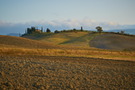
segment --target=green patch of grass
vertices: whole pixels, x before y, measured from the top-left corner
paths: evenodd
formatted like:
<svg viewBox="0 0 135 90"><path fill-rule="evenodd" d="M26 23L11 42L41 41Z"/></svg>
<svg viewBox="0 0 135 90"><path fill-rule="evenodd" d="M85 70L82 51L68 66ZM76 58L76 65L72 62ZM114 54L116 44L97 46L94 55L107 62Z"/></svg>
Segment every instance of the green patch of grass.
<svg viewBox="0 0 135 90"><path fill-rule="evenodd" d="M89 47L90 46L90 42L94 37L98 35L98 33L93 34L86 32L88 33L84 33L86 34L78 37L75 37L64 42L60 43L61 44L73 46L85 47Z"/></svg>

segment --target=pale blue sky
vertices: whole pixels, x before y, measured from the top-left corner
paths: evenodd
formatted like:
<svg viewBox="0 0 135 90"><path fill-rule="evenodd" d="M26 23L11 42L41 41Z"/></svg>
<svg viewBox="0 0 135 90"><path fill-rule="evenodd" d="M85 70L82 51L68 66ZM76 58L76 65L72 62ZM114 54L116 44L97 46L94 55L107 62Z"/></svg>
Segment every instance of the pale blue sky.
<svg viewBox="0 0 135 90"><path fill-rule="evenodd" d="M135 24L135 0L0 0L0 21L15 23L29 22L38 21L42 21L63 20L74 19L78 20L85 19L90 19L97 22L112 22L122 24Z"/></svg>

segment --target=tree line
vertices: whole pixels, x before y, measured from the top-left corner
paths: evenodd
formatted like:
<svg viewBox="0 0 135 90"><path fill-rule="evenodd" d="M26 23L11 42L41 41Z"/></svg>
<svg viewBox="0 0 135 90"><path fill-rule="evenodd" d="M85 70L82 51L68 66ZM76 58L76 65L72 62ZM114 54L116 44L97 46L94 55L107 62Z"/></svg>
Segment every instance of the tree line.
<svg viewBox="0 0 135 90"><path fill-rule="evenodd" d="M44 31L42 26L41 29L39 29L37 28L32 26L31 28L27 28L27 31L26 29L25 34L29 34L38 33L52 33L50 29L48 28L45 30ZM54 33L68 32L88 32L88 30L84 30L82 26L81 27L80 29L74 29L76 28L69 30L64 30L58 31L60 30L55 30ZM98 26L94 28L98 31L96 32L100 33L104 31L103 30L101 26ZM123 31L119 31L121 32L117 32L116 34L125 34L125 32ZM115 33L114 31L113 33Z"/></svg>
<svg viewBox="0 0 135 90"><path fill-rule="evenodd" d="M26 29L25 34L29 34L38 33L46 33L44 32L48 33L51 33L51 30L48 28L45 30L44 31L42 26L41 29L39 29L35 27L30 27L32 28L27 28L27 31ZM82 31L86 31L88 30L83 30L83 29L82 25L81 28L78 30L74 28L75 29L69 30L64 30L58 31L60 30L55 30L54 33L67 32L73 32ZM101 33L103 31L102 28L103 27L98 26L96 27L97 31L97 32Z"/></svg>

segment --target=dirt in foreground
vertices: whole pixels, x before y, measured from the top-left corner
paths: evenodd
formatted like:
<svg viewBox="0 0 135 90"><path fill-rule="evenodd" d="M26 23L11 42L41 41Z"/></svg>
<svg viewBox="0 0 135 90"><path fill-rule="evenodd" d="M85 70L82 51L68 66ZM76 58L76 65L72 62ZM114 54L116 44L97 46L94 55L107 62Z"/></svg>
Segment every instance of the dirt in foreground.
<svg viewBox="0 0 135 90"><path fill-rule="evenodd" d="M72 90L99 90L110 89L114 90L118 89L118 90L122 89L126 89L131 90L135 89L135 62L127 61L108 60L102 59L89 58L77 57L49 57L45 56L39 57L25 57L1 56L0 59L0 90L16 89L21 90L38 90L36 89L42 90L46 89L47 90L52 90L50 89L59 90L63 90L67 89Z"/></svg>

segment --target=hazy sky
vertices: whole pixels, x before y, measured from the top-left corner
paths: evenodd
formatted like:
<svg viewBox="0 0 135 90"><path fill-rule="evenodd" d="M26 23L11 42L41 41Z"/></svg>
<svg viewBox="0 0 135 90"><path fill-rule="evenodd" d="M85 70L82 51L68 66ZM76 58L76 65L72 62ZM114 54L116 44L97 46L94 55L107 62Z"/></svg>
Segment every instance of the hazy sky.
<svg viewBox="0 0 135 90"><path fill-rule="evenodd" d="M124 24L135 24L135 0L0 0L0 21L12 22L16 23L27 22L40 21L65 20L69 20L67 19L73 20L77 20L88 19L92 21L101 22L106 22Z"/></svg>
<svg viewBox="0 0 135 90"><path fill-rule="evenodd" d="M73 29L73 28L80 29L82 25L84 30L96 30L95 27L100 26L105 30L120 29L120 30L127 29L135 29L135 0L0 0L0 34L5 35L9 33L24 33L25 29L29 27L34 26L38 28L44 27L44 30L49 27L53 32L54 30Z"/></svg>

